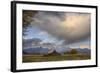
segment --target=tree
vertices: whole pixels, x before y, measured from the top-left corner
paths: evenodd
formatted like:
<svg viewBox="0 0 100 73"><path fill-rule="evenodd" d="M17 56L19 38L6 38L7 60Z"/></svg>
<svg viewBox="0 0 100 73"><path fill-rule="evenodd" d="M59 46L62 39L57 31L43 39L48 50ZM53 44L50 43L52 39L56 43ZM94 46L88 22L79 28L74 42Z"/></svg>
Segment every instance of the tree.
<svg viewBox="0 0 100 73"><path fill-rule="evenodd" d="M75 49L71 49L70 54L77 54L79 52Z"/></svg>
<svg viewBox="0 0 100 73"><path fill-rule="evenodd" d="M26 31L29 26L31 22L31 21L35 21L32 19L37 12L38 11L25 10L23 10L23 35L25 35L25 32L28 32Z"/></svg>

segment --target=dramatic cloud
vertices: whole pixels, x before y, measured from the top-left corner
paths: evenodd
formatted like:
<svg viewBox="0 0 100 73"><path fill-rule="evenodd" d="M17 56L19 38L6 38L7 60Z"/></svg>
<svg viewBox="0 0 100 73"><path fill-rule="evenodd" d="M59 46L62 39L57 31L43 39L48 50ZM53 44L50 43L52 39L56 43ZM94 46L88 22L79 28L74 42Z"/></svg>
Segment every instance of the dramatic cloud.
<svg viewBox="0 0 100 73"><path fill-rule="evenodd" d="M68 44L81 41L86 39L90 37L90 28L91 30L90 26L91 28L90 23L91 25L90 21L90 17L91 18L89 13L76 13L72 12L74 13L66 12L67 13L61 12L43 12L42 11L38 12L38 13L34 15L33 20L31 23L33 26L37 26L38 27L44 31L45 31L49 34L60 40L65 40L64 43L67 44Z"/></svg>
<svg viewBox="0 0 100 73"><path fill-rule="evenodd" d="M44 31L40 31L42 32L39 33L37 34L42 36L43 35L48 35L48 33Z"/></svg>
<svg viewBox="0 0 100 73"><path fill-rule="evenodd" d="M23 46L26 47L31 47L33 45L39 45L41 41L42 42L43 41L37 38L33 38L31 39L24 39L23 42Z"/></svg>

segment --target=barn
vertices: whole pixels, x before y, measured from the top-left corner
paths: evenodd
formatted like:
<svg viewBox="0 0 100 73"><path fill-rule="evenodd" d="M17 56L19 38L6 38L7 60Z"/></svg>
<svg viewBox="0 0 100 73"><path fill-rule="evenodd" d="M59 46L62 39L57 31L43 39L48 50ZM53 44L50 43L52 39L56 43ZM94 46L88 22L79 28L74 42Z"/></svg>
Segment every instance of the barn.
<svg viewBox="0 0 100 73"><path fill-rule="evenodd" d="M51 54L51 56L62 55L55 50L56 49L51 49L48 53L43 56L50 56Z"/></svg>

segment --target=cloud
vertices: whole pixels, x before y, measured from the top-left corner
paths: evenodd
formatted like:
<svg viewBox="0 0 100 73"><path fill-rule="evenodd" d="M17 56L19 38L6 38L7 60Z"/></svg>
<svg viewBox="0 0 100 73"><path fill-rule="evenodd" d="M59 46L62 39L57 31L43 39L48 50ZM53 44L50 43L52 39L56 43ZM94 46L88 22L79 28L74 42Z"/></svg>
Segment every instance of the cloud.
<svg viewBox="0 0 100 73"><path fill-rule="evenodd" d="M90 45L80 45L80 48L89 48L90 49L91 48Z"/></svg>
<svg viewBox="0 0 100 73"><path fill-rule="evenodd" d="M43 36L45 35L48 35L48 33L44 31L41 31L41 32L37 34Z"/></svg>
<svg viewBox="0 0 100 73"><path fill-rule="evenodd" d="M36 46L40 44L42 41L41 39L37 38L32 38L30 39L23 39L23 46L24 48L31 47L34 45Z"/></svg>
<svg viewBox="0 0 100 73"><path fill-rule="evenodd" d="M38 12L33 18L33 21L31 23L32 26L36 26L47 32L49 34L53 36L59 40L65 40L64 42L65 44L69 44L81 41L86 39L90 37L90 28L91 30L90 26L91 27L90 23L91 25L90 20L91 20L90 18L90 14L88 13L76 13L72 12L74 13L69 12L63 13L65 12L43 12L42 11Z"/></svg>

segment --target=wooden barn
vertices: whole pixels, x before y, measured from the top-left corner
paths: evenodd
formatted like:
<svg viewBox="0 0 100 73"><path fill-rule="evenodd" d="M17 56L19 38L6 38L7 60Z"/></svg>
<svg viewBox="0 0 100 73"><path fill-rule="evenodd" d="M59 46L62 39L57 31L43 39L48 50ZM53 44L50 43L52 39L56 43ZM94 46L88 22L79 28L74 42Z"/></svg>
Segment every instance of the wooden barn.
<svg viewBox="0 0 100 73"><path fill-rule="evenodd" d="M51 49L51 51L50 51L46 54L43 56L51 56L49 55L53 56L58 55L62 55L55 50Z"/></svg>

